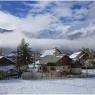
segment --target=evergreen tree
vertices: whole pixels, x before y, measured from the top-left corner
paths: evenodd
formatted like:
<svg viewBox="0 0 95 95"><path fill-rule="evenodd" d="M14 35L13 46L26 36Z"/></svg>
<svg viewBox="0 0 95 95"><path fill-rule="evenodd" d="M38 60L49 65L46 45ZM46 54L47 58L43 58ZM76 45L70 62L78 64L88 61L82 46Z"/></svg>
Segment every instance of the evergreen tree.
<svg viewBox="0 0 95 95"><path fill-rule="evenodd" d="M20 67L23 66L25 66L25 64L28 68L28 64L32 63L31 62L31 58L29 45L26 43L24 39L22 39L21 43L17 48L17 67L18 71L20 71Z"/></svg>

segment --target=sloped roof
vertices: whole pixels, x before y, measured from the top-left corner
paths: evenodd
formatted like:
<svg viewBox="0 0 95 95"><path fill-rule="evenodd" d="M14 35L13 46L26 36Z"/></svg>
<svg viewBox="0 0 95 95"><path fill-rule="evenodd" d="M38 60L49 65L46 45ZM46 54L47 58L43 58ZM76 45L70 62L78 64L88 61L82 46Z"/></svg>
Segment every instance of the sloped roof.
<svg viewBox="0 0 95 95"><path fill-rule="evenodd" d="M40 59L40 63L43 64L51 63L55 63L63 57L64 56L58 56L50 55L46 55L45 57Z"/></svg>
<svg viewBox="0 0 95 95"><path fill-rule="evenodd" d="M0 59L4 57L5 56L0 56Z"/></svg>
<svg viewBox="0 0 95 95"><path fill-rule="evenodd" d="M75 53L74 52L71 56L70 54L70 58L75 59L81 52L80 51Z"/></svg>
<svg viewBox="0 0 95 95"><path fill-rule="evenodd" d="M16 54L12 53L11 53L7 56L9 57L16 56Z"/></svg>
<svg viewBox="0 0 95 95"><path fill-rule="evenodd" d="M3 56L0 56L0 66L6 66L10 65L14 65L16 64L7 58Z"/></svg>

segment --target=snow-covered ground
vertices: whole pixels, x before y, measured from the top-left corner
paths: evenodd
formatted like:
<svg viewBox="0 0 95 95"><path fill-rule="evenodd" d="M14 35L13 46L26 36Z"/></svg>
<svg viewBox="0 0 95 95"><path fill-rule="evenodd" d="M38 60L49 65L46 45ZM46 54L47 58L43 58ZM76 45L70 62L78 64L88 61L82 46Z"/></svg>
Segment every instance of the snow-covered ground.
<svg viewBox="0 0 95 95"><path fill-rule="evenodd" d="M0 94L69 94L67 93L74 94L90 94L94 93L95 95L95 77L91 78L69 78L59 79L43 80L28 80L16 79L4 80L0 80ZM89 75L90 74L94 74L95 76L95 70L93 69L92 69L88 70ZM83 73L86 73L86 70L83 70Z"/></svg>
<svg viewBox="0 0 95 95"><path fill-rule="evenodd" d="M11 80L1 80L0 83L0 94L59 94L68 93L66 94L70 93L72 94L76 93L74 94L83 93L81 94L85 93L92 94L90 93L95 93L95 78L65 78L67 79L62 79L46 80L23 80L19 79Z"/></svg>

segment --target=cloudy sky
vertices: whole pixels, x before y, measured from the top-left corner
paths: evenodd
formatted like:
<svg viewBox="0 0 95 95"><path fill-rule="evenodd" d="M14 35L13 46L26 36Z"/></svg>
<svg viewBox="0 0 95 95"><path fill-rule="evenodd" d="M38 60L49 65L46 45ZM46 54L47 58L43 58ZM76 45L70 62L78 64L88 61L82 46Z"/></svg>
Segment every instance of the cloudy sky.
<svg viewBox="0 0 95 95"><path fill-rule="evenodd" d="M69 2L63 1L19 1L13 1L15 2L9 1L0 1L0 31L4 31L2 32L0 32L0 47L16 47L20 42L22 38L26 38L24 39L34 48L46 48L61 47L69 49L78 49L82 47L88 47L94 49L95 45L95 41L94 43L95 37L95 2L93 1L67 1ZM13 30L10 32L6 32L6 30Z"/></svg>

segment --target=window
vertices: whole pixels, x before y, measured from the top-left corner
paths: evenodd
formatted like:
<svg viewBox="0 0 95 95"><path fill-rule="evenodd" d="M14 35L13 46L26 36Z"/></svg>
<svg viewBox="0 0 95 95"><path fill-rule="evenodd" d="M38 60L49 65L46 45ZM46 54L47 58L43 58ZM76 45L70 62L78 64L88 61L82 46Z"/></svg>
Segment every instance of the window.
<svg viewBox="0 0 95 95"><path fill-rule="evenodd" d="M50 70L55 71L56 70L55 67L51 67Z"/></svg>

